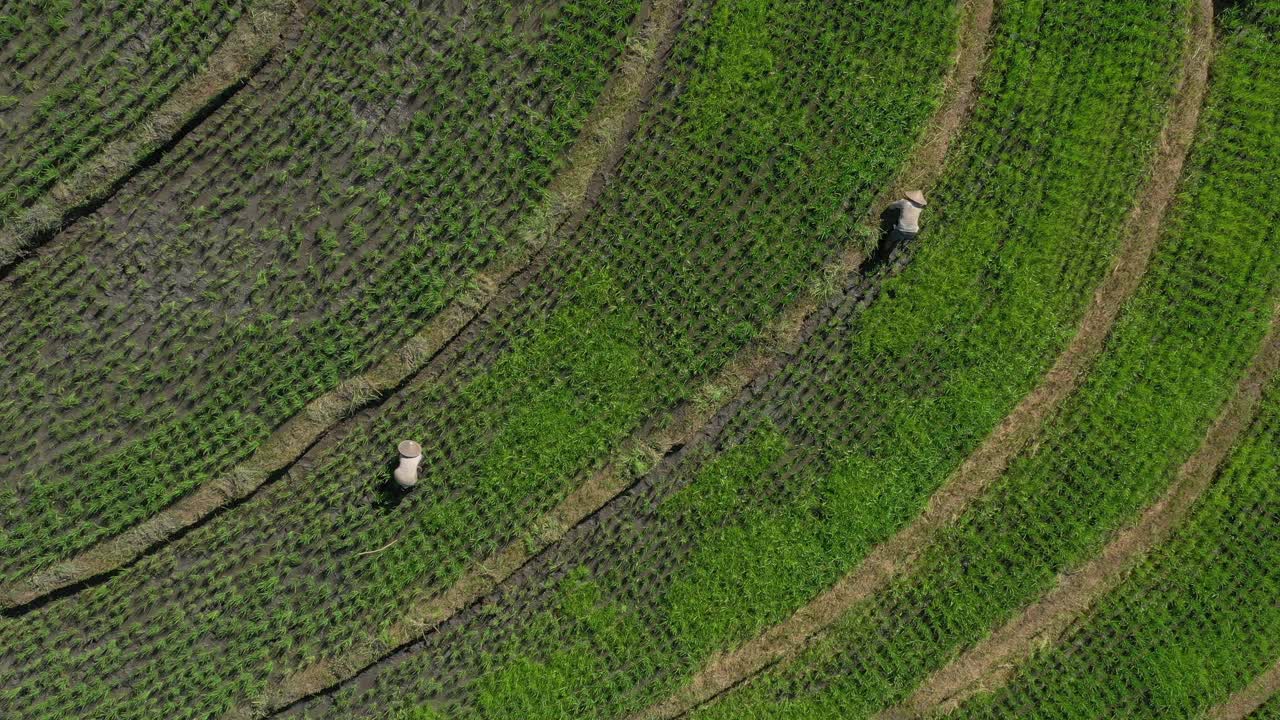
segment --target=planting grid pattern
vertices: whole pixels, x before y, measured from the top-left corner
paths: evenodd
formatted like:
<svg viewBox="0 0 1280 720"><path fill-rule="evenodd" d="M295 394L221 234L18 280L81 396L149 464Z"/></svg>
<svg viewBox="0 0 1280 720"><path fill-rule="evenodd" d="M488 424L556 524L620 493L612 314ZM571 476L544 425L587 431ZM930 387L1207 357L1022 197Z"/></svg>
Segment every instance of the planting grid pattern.
<svg viewBox="0 0 1280 720"><path fill-rule="evenodd" d="M0 229L88 159L141 122L185 81L193 77L220 42L226 38L249 3L245 0L200 0L175 7L147 0L65 0L40 2L24 0L0 7L0 61L7 70L0 84Z"/></svg>
<svg viewBox="0 0 1280 720"><path fill-rule="evenodd" d="M1274 189L1259 185L1258 169L1280 162L1280 144L1275 133L1276 108L1266 100L1276 78L1275 53L1241 51L1266 36L1255 32L1231 40L1214 70L1214 82L1179 200L1143 286L1125 310L1099 362L1083 385L992 490L927 549L917 568L850 613L830 636L793 664L770 673L698 716L704 718L791 717L860 717L899 700L924 676L1052 586L1057 575L1095 555L1110 533L1128 522L1163 489L1195 448L1230 393L1269 324L1280 283L1280 237L1275 230ZM1159 718L1190 715L1195 706L1161 715L1166 698L1136 696L1156 687L1130 684L1116 674L1106 693L1099 682L1079 690L1093 699L1083 704L1036 702L1044 717L1136 717L1138 705ZM1275 534L1274 514L1261 513L1257 533ZM1262 574L1258 592L1274 591L1274 582ZM1157 643L1169 637L1170 628L1145 635ZM1184 685L1184 703L1196 700L1194 685ZM1166 689L1182 682L1170 667ZM1195 603L1205 598L1194 594L1176 601ZM1206 630L1205 641L1224 638ZM1266 467L1254 481L1265 484ZM1246 494L1272 490L1247 487ZM1274 648L1254 645L1263 654Z"/></svg>
<svg viewBox="0 0 1280 720"><path fill-rule="evenodd" d="M281 679L378 635L407 607L437 597L487 555L545 531L533 524L626 443L761 336L833 256L872 239L861 223L935 110L959 18L952 0L690 0L621 160L568 224L538 230L553 241L410 384L358 413L257 493L88 587L0 618L0 717L210 718L252 702ZM399 347L495 260L520 256L519 240L650 3L636 1L321 0L249 86L0 285L0 582L17 579L137 523L232 466L307 402ZM625 718L674 692L712 656L754 637L830 586L903 525L1039 379L1065 345L1119 246L1171 94L1192 0L1001 0L974 113L955 145L917 241L827 293L812 335L788 361L730 400L703 435L658 461L627 458L632 485L485 599L354 678L285 712L287 718ZM867 717L893 704L1088 558L1165 489L1229 397L1273 317L1280 285L1280 135L1280 1L1245 0L1220 10L1210 94L1175 204L1150 267L1083 382L983 496L925 546L919 560L802 651L692 713L698 719ZM1245 685L1278 658L1280 381L1272 382L1253 421L1185 523L1057 641L1014 670L1009 684L958 709L964 717L1193 717ZM0 187L0 224L161 102L225 36L248 3L197 1L157 28L158 4L56 0L0 7L0 62L21 69L11 100L0 87L0 133L40 127ZM389 449L406 436L424 439L423 484L408 496L388 491ZM130 83L108 86L122 55L142 49ZM1275 700L1250 717L1276 716ZM80 62L58 67L56 49Z"/></svg>
<svg viewBox="0 0 1280 720"><path fill-rule="evenodd" d="M1004 2L996 19L996 39L976 114L933 200L942 209L920 237L909 266L903 253L879 274L848 289L812 339L782 371L737 402L723 431L678 453L518 576L518 582L381 669L297 711L307 718L395 714L416 717L619 717L666 693L711 653L748 638L833 582L873 545L913 516L929 493L1028 389L1065 341L1113 252L1168 97L1186 18L1186 3ZM1232 362L1248 358L1247 337L1227 357ZM1016 207L1015 228L1006 227L1006 209Z"/></svg>
<svg viewBox="0 0 1280 720"><path fill-rule="evenodd" d="M299 44L104 209L64 233L48 255L20 266L12 286L0 291L0 351L9 360L0 371L0 579L12 580L127 528L243 459L277 426L314 398L401 344L461 290L473 273L506 249L517 224L534 206L615 64L638 0L522 4L475 1L471 3L315 3Z"/></svg>
<svg viewBox="0 0 1280 720"><path fill-rule="evenodd" d="M896 45L871 40L907 3L762 3L742 14L726 3L690 2L671 58L617 173L584 223L541 261L410 387L362 414L289 473L254 497L66 603L53 603L6 622L0 655L11 661L0 709L23 707L31 717L63 717L91 698L117 717L198 717L260 693L265 685L323 653L337 653L392 621L407 598L441 591L477 558L512 540L645 419L682 398L771 322L824 262L857 238L854 226L901 163L939 98L864 72L873 58L928 72L938 88L957 21L950 0L934 0L919 12L934 21ZM409 436L425 438L422 487L396 504L380 494L389 473L384 449ZM54 676L73 680L56 688L46 684ZM126 698L111 693L124 684L133 689ZM772 141L777 133L792 139L782 147ZM843 119L867 118L854 128Z"/></svg>
<svg viewBox="0 0 1280 720"><path fill-rule="evenodd" d="M1005 688L990 696L978 696L956 715L958 720L985 718L1150 718L1197 717L1272 666L1280 654L1280 537L1280 382L1274 380L1251 427L1237 444L1218 477L1182 528L1072 628L1056 647L1027 664ZM1250 13L1239 9L1223 18L1210 107L1199 136L1204 142L1178 230L1202 241L1217 234L1238 239L1255 230L1246 222L1245 206L1280 201L1276 188L1258 186L1257 168L1280 164L1280 109L1271 101L1280 88L1280 3L1257 3ZM1272 263L1280 262L1274 249L1280 242L1274 211L1268 219ZM1252 186L1262 197L1239 194Z"/></svg>
<svg viewBox="0 0 1280 720"><path fill-rule="evenodd" d="M1196 717L1269 668L1280 654L1280 568L1273 560L1280 552L1280 423L1280 385L1273 385L1261 412L1184 528L1133 572L1123 585L1104 598L1057 646L1023 667L1009 685L991 696L978 696L954 716L959 720L983 718L1151 718Z"/></svg>

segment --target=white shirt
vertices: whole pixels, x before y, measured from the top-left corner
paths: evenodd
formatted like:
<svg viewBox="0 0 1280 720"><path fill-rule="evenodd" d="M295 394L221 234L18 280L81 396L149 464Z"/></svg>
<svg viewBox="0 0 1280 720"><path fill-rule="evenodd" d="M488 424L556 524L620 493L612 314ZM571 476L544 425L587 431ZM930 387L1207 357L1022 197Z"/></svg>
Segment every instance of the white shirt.
<svg viewBox="0 0 1280 720"><path fill-rule="evenodd" d="M917 205L913 202L906 199L902 199L892 204L890 207L900 209L900 214L896 226L899 231L909 233L919 233L919 219L923 206Z"/></svg>

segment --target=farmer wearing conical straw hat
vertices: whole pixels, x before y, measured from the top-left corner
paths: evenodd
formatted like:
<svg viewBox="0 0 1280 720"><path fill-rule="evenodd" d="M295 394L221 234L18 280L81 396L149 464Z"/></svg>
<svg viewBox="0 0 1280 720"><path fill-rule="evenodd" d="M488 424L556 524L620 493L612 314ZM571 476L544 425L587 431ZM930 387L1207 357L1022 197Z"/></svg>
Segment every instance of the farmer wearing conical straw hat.
<svg viewBox="0 0 1280 720"><path fill-rule="evenodd" d="M412 489L418 482L418 469L422 459L422 449L420 443L409 440L404 440L398 444L399 463L393 473L394 480L401 489L406 491Z"/></svg>
<svg viewBox="0 0 1280 720"><path fill-rule="evenodd" d="M891 205L890 208L899 210L898 220L890 236L890 248L909 243L915 238L919 231L919 220L922 210L928 204L922 190L912 190L905 193L904 197Z"/></svg>

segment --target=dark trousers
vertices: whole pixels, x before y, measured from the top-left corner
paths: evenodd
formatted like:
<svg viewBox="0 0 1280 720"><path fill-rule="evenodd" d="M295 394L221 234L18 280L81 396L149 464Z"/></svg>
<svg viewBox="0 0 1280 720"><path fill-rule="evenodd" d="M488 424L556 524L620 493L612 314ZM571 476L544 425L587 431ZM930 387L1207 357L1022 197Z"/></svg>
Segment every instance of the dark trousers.
<svg viewBox="0 0 1280 720"><path fill-rule="evenodd" d="M887 249L891 252L900 247L905 247L912 243L916 237L918 233L906 232L901 230L895 226L890 232L888 240L889 240Z"/></svg>

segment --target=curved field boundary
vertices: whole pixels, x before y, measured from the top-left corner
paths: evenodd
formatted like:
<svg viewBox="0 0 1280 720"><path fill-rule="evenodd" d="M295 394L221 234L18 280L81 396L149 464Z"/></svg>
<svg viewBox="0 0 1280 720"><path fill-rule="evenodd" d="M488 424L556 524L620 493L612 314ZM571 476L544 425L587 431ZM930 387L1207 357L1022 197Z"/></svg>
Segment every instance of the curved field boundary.
<svg viewBox="0 0 1280 720"><path fill-rule="evenodd" d="M901 169L896 180L879 199L873 217L878 217L890 203L910 189L934 187L941 175L946 157L952 143L972 113L977 97L977 79L986 59L986 53L996 0L959 0L962 14L953 65L944 79L943 102L929 123L924 135Z"/></svg>
<svg viewBox="0 0 1280 720"><path fill-rule="evenodd" d="M1161 134L1145 185L1125 222L1125 243L1111 270L1098 288L1070 344L1059 356L1039 386L1029 393L929 499L919 517L869 553L859 566L786 620L731 652L715 657L677 692L634 716L634 720L665 720L686 715L772 665L791 658L846 611L886 585L891 578L910 569L931 540L1001 476L1016 453L1030 440L1055 408L1078 388L1088 368L1101 350L1125 302L1134 294L1147 268L1185 163L1206 93L1213 36L1211 0L1198 0L1193 6L1193 25L1185 47L1173 105ZM988 24L992 7L987 3Z"/></svg>
<svg viewBox="0 0 1280 720"><path fill-rule="evenodd" d="M1274 696L1280 693L1280 661L1278 661L1243 688L1233 694L1226 700L1210 709L1205 716L1206 720L1244 720L1264 705Z"/></svg>
<svg viewBox="0 0 1280 720"><path fill-rule="evenodd" d="M1060 577L1058 586L975 646L928 677L903 703L878 715L876 720L894 720L950 713L975 693L997 690L1011 678L1018 664L1038 650L1053 643L1103 595L1116 587L1139 560L1168 537L1172 530L1185 519L1194 504L1212 482L1233 445L1255 416L1264 388L1280 367L1280 314L1278 310L1262 346L1230 400L1214 422L1196 452L1179 468L1175 481L1156 502L1149 506L1135 523L1117 533L1098 556Z"/></svg>
<svg viewBox="0 0 1280 720"><path fill-rule="evenodd" d="M21 257L52 236L65 224L96 209L137 173L235 95L265 64L270 54L280 45L286 34L300 28L309 6L308 0L256 0L245 11L224 41L209 58L202 71L180 87L132 133L109 144L89 163L55 185L47 194L0 232L0 277L4 276Z"/></svg>
<svg viewBox="0 0 1280 720"><path fill-rule="evenodd" d="M626 461L642 457L645 470L711 430L722 412L758 381L781 368L817 328L820 311L834 288L844 287L852 275L864 269L867 258L859 247L847 247L822 268L813 287L789 306L763 334L764 340L744 348L720 371L666 417L651 421L621 444L608 462L549 512L532 524L538 531L532 540L512 543L482 561L444 592L402 604L411 610L377 637L353 647L340 657L322 660L288 677L250 708L238 708L223 717L227 720L243 720L279 712L307 698L328 691L383 662L497 588L542 552L627 489L642 472L625 469ZM966 19L962 25L956 58L944 81L944 99L896 177L868 212L868 222L880 215L900 190L910 186L930 187L941 174L942 161L974 103L977 73L982 65L993 12L993 2L963 0Z"/></svg>
<svg viewBox="0 0 1280 720"><path fill-rule="evenodd" d="M283 472L347 416L404 386L458 336L499 296L501 290L551 242L564 224L590 204L593 180L606 174L620 157L644 102L652 88L679 16L680 0L653 0L619 67L584 126L561 171L554 178L543 201L517 231L514 251L496 260L471 279L470 286L402 346L366 372L341 382L337 387L309 402L301 411L282 424L248 458L222 476L203 485L144 522L77 555L16 582L0 587L0 609L13 612L58 592L74 592L77 586L115 571L195 525L224 506L245 499L272 478Z"/></svg>
<svg viewBox="0 0 1280 720"><path fill-rule="evenodd" d="M311 696L320 694L367 670L417 640L490 593L541 553L628 488L641 473L627 468L626 461L641 458L643 467L648 469L704 433L738 394L775 369L805 342L822 297L809 292L785 310L782 316L764 332L769 341L744 348L718 373L669 415L647 425L663 429L647 432L642 429L623 442L606 464L552 509L532 523L536 536L512 543L478 563L445 592L407 602L400 618L376 638L360 643L339 657L320 661L286 678L257 703L257 710L236 709L223 720L245 720L275 713ZM844 277L858 270L866 258L859 248L848 248L824 268L823 277Z"/></svg>

